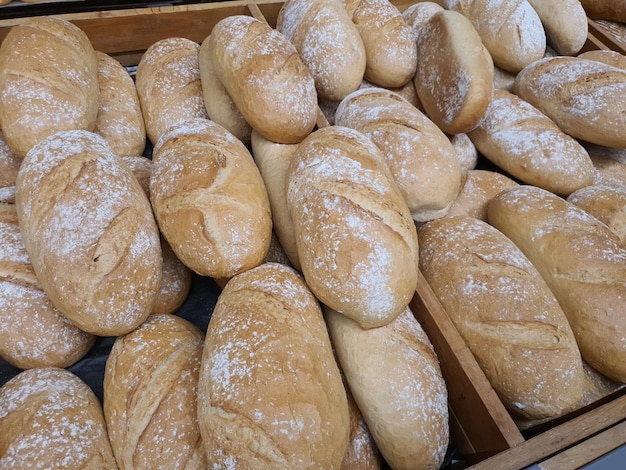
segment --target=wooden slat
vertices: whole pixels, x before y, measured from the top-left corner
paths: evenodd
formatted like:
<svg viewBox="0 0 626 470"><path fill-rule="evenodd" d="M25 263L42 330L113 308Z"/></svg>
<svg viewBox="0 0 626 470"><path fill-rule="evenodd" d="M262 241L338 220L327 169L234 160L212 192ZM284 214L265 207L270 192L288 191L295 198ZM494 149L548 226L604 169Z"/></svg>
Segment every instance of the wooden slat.
<svg viewBox="0 0 626 470"><path fill-rule="evenodd" d="M588 19L588 24L589 34L598 39L610 49L626 55L626 25L602 20L596 20Z"/></svg>

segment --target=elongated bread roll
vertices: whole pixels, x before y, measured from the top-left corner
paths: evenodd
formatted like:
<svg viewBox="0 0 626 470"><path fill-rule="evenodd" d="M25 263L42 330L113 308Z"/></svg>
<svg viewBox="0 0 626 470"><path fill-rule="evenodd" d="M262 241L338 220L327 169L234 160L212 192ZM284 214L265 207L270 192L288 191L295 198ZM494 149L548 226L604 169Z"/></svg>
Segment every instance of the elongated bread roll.
<svg viewBox="0 0 626 470"><path fill-rule="evenodd" d="M428 338L408 307L399 316L386 326L367 330L362 329L356 322L330 309L324 309L331 336L342 370L355 400L381 453L392 469L427 469L440 467L449 443L447 391L436 355Z"/></svg>
<svg viewBox="0 0 626 470"><path fill-rule="evenodd" d="M98 70L96 54L86 34L69 21L51 16L34 16L11 28L0 48L0 125L7 143L13 152L22 158L38 142L59 131L78 129L92 131L95 126L99 103Z"/></svg>
<svg viewBox="0 0 626 470"><path fill-rule="evenodd" d="M592 50L586 51L578 55L579 58L590 60L594 60L600 62L619 68L626 70L626 56L619 52L611 50L603 49L596 50Z"/></svg>
<svg viewBox="0 0 626 470"><path fill-rule="evenodd" d="M606 376L620 382L626 382L626 318L623 313L626 309L626 249L607 226L581 209L548 191L532 186L518 186L504 191L494 198L488 206L488 221L510 238L525 254L545 279L564 311L574 332L583 358L593 367Z"/></svg>
<svg viewBox="0 0 626 470"><path fill-rule="evenodd" d="M348 448L341 465L341 470L379 470L383 468L383 460L364 419L348 387L346 385L346 391L348 399L350 423L350 431Z"/></svg>
<svg viewBox="0 0 626 470"><path fill-rule="evenodd" d="M365 329L387 324L404 310L414 294L417 282L417 234L410 212L385 163L381 151L363 133L344 127L332 126L317 130L298 146L288 170L287 203L295 232L298 255L304 276L313 293L326 305L355 320Z"/></svg>
<svg viewBox="0 0 626 470"><path fill-rule="evenodd" d="M535 106L554 121L563 131L576 138L600 145L619 148L626 148L626 122L623 117L626 110L626 70L620 69L595 61L572 57L559 56L539 60L524 68L516 77L514 88L515 94Z"/></svg>
<svg viewBox="0 0 626 470"><path fill-rule="evenodd" d="M202 358L198 395L198 417L209 466L214 467L291 469L302 468L339 469L347 448L349 428L349 413L346 395L319 304L302 279L293 269L276 263L267 263L234 277L227 283L218 300L208 327Z"/></svg>
<svg viewBox="0 0 626 470"><path fill-rule="evenodd" d="M197 390L204 336L196 326L177 316L165 314L154 314L135 330L117 338L106 361L104 376L103 409L113 451L120 469L149 468L162 462L173 468L190 470L207 468L197 417Z"/></svg>
<svg viewBox="0 0 626 470"><path fill-rule="evenodd" d="M22 239L42 287L57 308L76 325L87 332L103 336L116 336L132 330L145 320L152 310L161 278L162 262L158 230L149 201L133 174L102 137L87 131L64 131L52 135L32 148L23 161L17 181L16 203Z"/></svg>
<svg viewBox="0 0 626 470"><path fill-rule="evenodd" d="M478 153L475 146L467 134L463 133L459 134L447 135L456 152L457 158L461 167L462 173L465 173L476 168L478 161Z"/></svg>
<svg viewBox="0 0 626 470"><path fill-rule="evenodd" d="M620 189L613 187L597 185L591 185L578 190L568 196L567 201L572 203L581 208L607 225L611 231L617 235L624 244L626 244L626 188Z"/></svg>
<svg viewBox="0 0 626 470"><path fill-rule="evenodd" d="M541 418L560 415L574 408L582 397L584 375L581 356L568 320L554 295L540 274L517 246L503 234L485 222L468 216L457 216L430 222L419 229L421 270L487 377L507 408L519 415L529 418Z"/></svg>
<svg viewBox="0 0 626 470"><path fill-rule="evenodd" d="M317 115L317 94L313 76L301 59L296 49L285 36L268 25L252 17L244 15L234 15L221 20L216 24L207 40L208 53L216 74L241 113L253 129L269 140L280 143L297 143L304 139L315 127Z"/></svg>
<svg viewBox="0 0 626 470"><path fill-rule="evenodd" d="M547 44L553 47L559 55L575 55L581 50L587 39L588 27L587 20L587 16L580 0L527 0L537 13L545 29Z"/></svg>

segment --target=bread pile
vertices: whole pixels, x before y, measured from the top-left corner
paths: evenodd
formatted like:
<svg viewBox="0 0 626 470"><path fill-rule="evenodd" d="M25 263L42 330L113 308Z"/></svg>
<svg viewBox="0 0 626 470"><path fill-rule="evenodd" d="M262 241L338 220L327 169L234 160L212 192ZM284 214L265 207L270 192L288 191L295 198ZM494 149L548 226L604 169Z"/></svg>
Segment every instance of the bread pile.
<svg viewBox="0 0 626 470"><path fill-rule="evenodd" d="M25 370L0 389L9 397L0 425L40 418L36 407L19 408L15 400L29 399L21 380L41 383L41 400L53 400L55 415L44 424L54 430L76 418L58 403L56 388L67 375L55 372L83 358L97 336L117 337L105 368L103 406L98 405L98 424L108 436L98 458L122 469L163 461L180 468L355 468L439 468L450 445L446 384L433 345L409 308L421 270L506 407L518 418L537 420L558 417L581 405L589 394L585 368L591 366L610 382L625 383L626 250L619 215L624 212L623 188L605 189L593 145L612 155L625 148L626 70L577 55L585 42L587 29L564 27L586 16L581 3L532 1L464 2L418 2L401 12L387 0L286 0L274 28L253 16L235 15L219 20L200 45L182 37L165 38L149 47L139 63L134 84L116 59L94 50L85 34L70 22L50 17L28 19L12 29L0 48L0 125L7 147L0 155L0 239L0 305L20 305L20 335L0 321L0 355ZM223 289L205 333L175 314L189 293L192 276L214 278ZM40 435L25 426L1 437L12 458ZM505 91L498 83L499 72L512 78ZM55 327L41 328L43 310ZM45 58L32 41L45 42Z"/></svg>

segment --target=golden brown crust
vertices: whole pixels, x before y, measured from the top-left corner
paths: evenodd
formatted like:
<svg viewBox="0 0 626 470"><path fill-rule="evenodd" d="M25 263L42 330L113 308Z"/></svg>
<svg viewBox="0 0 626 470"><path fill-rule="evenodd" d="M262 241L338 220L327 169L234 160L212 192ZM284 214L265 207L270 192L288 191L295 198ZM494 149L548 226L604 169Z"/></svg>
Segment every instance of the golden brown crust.
<svg viewBox="0 0 626 470"><path fill-rule="evenodd" d="M546 32L547 44L554 48L559 55L575 55L582 49L587 39L588 27L587 20L587 16L580 0L527 0L537 13Z"/></svg>
<svg viewBox="0 0 626 470"><path fill-rule="evenodd" d="M567 200L597 218L608 226L610 230L618 236L622 242L626 244L626 188L620 189L614 187L598 185L590 185L575 192L569 195Z"/></svg>

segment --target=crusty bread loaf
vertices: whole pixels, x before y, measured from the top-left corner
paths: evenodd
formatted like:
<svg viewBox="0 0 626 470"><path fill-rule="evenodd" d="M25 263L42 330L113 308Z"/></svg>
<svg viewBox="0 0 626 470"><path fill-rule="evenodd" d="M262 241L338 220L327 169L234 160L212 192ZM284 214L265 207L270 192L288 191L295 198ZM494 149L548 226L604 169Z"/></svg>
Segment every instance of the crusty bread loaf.
<svg viewBox="0 0 626 470"><path fill-rule="evenodd" d="M414 30L416 37L420 34L421 30L434 14L444 9L440 4L430 1L421 1L408 6L402 13L402 15L405 20Z"/></svg>
<svg viewBox="0 0 626 470"><path fill-rule="evenodd" d="M162 264L158 230L149 201L131 172L112 151L104 139L89 131L63 131L49 137L32 148L23 161L17 181L16 202L21 235L38 279L55 306L76 325L87 332L103 336L115 336L132 330L145 320L152 310L160 281Z"/></svg>
<svg viewBox="0 0 626 470"><path fill-rule="evenodd" d="M457 197L451 206L447 214L449 216L470 216L487 222L487 206L489 201L503 190L509 187L519 184L509 177L502 173L489 170L475 169L468 171L464 174L461 189Z"/></svg>
<svg viewBox="0 0 626 470"><path fill-rule="evenodd" d="M527 0L497 0L493 1L471 0L466 1L456 0L438 0L445 8L459 12L465 16L471 21L493 59L494 63L505 70L515 73L527 65L543 57L546 49L546 35L545 30L537 13Z"/></svg>
<svg viewBox="0 0 626 470"><path fill-rule="evenodd" d="M581 356L568 320L555 297L541 275L519 248L503 234L485 222L469 216L455 216L433 221L422 226L419 231L420 255L420 267L426 279L505 406L516 414L530 418L555 417L573 409L582 396L584 375Z"/></svg>
<svg viewBox="0 0 626 470"><path fill-rule="evenodd" d="M413 29L409 26L396 6L388 0L346 0L344 4L349 16L358 29L364 44L366 56L365 79L381 87L401 87L414 77L417 66L417 53Z"/></svg>
<svg viewBox="0 0 626 470"><path fill-rule="evenodd" d="M95 337L79 329L55 308L45 293L36 277L21 239L16 210L14 204L0 204L0 312L0 356L14 366L23 369L48 366L59 367L69 367L85 355L94 343Z"/></svg>
<svg viewBox="0 0 626 470"><path fill-rule="evenodd" d="M442 10L431 17L422 28L417 40L417 45L420 64L414 78L415 87L420 101L430 119L448 134L466 133L476 126L484 114L490 102L493 92L494 68L492 59L473 26L465 16L454 11Z"/></svg>
<svg viewBox="0 0 626 470"><path fill-rule="evenodd" d="M578 55L579 58L598 61L612 66L626 70L626 56L619 52L611 50L605 49L599 49L593 50L586 51Z"/></svg>
<svg viewBox="0 0 626 470"><path fill-rule="evenodd" d="M623 333L626 328L626 318L623 313L626 309L626 249L607 226L581 209L548 191L532 186L519 186L503 191L490 202L488 208L489 222L510 238L525 254L545 279L564 311L574 332L583 358L599 372L616 381L626 382L626 338Z"/></svg>
<svg viewBox="0 0 626 470"><path fill-rule="evenodd" d="M301 59L296 49L285 36L265 23L247 15L233 15L221 20L216 24L207 40L208 53L216 74L241 113L252 128L267 139L279 143L298 143L312 131L316 124L318 99L313 76Z"/></svg>
<svg viewBox="0 0 626 470"><path fill-rule="evenodd" d="M621 22L626 22L626 0L580 0L581 3L585 10L588 17L593 19L597 19Z"/></svg>
<svg viewBox="0 0 626 470"><path fill-rule="evenodd" d="M69 21L51 16L34 16L11 28L0 48L0 127L9 146L18 156L23 157L38 142L58 131L78 129L92 131L95 125L99 103L98 70L96 54L86 34Z"/></svg>
<svg viewBox="0 0 626 470"><path fill-rule="evenodd" d="M595 61L572 57L561 57L544 58L524 68L516 77L514 89L516 94L536 107L549 117L565 132L576 138L600 145L619 148L626 148L626 122L622 117L626 111L626 70L620 69Z"/></svg>
<svg viewBox="0 0 626 470"><path fill-rule="evenodd" d="M6 188L4 187L14 186L22 160L22 158L18 157L10 148L6 142L1 131L0 132L0 188Z"/></svg>
<svg viewBox="0 0 626 470"><path fill-rule="evenodd" d="M168 37L152 44L141 57L137 69L135 79L136 88L143 115L147 135L152 144L156 145L162 134L170 127L180 122L195 118L207 118L202 89L199 64L199 55L200 45L186 38L178 37Z"/></svg>
<svg viewBox="0 0 626 470"><path fill-rule="evenodd" d="M5 187L0 187L0 203L9 204L15 204L15 186L9 186Z"/></svg>
<svg viewBox="0 0 626 470"><path fill-rule="evenodd" d="M0 427L3 431L0 435L0 468L6 469L43 468L54 470L117 469L113 455L100 402L88 385L72 373L64 369L47 367L27 370L18 374L0 388Z"/></svg>
<svg viewBox="0 0 626 470"><path fill-rule="evenodd" d="M591 185L584 188L579 189L568 196L567 201L572 203L581 208L607 225L612 232L616 234L626 246L626 188L620 189L614 187L597 185Z"/></svg>
<svg viewBox="0 0 626 470"><path fill-rule="evenodd" d="M149 197L149 185L152 168L152 160L141 156L121 156L121 158L131 171L137 180L144 192Z"/></svg>
<svg viewBox="0 0 626 470"><path fill-rule="evenodd" d="M215 72L212 61L209 56L208 37L202 42L199 53L199 62L201 82L204 102L208 116L211 120L223 126L237 137L246 145L250 144L252 128L245 119L228 93L226 89Z"/></svg>
<svg viewBox="0 0 626 470"><path fill-rule="evenodd" d="M297 272L280 264L267 263L234 277L227 283L218 300L207 330L202 359L198 395L198 418L210 468L270 468L281 469L302 468L339 469L347 448L349 428L348 402L319 304Z"/></svg>
<svg viewBox="0 0 626 470"><path fill-rule="evenodd" d="M323 100L339 101L358 88L364 76L366 65L366 53L364 44L358 29L349 16L343 3L335 0L287 0L280 9L277 20L276 29L286 36L294 45L305 65L311 70L319 98Z"/></svg>
<svg viewBox="0 0 626 470"><path fill-rule="evenodd" d="M527 0L537 13L545 30L547 44L554 48L559 55L575 55L582 49L587 39L588 27L587 20L587 16L580 0Z"/></svg>
<svg viewBox="0 0 626 470"><path fill-rule="evenodd" d="M346 385L346 392L348 400L350 428L348 447L341 466L341 470L379 470L383 468L383 460L364 419L348 387Z"/></svg>
<svg viewBox="0 0 626 470"><path fill-rule="evenodd" d="M608 186L623 190L626 190L626 148L611 148L598 145L587 142L580 141L587 151L593 163L596 173L594 185Z"/></svg>
<svg viewBox="0 0 626 470"><path fill-rule="evenodd" d="M355 320L365 329L387 324L404 310L414 294L417 282L417 234L409 210L386 165L382 153L366 135L354 130L337 125L317 130L298 146L288 169L287 204L294 228L300 265L308 285L320 301Z"/></svg>
<svg viewBox="0 0 626 470"><path fill-rule="evenodd" d="M577 140L566 134L548 117L531 104L511 93L504 90L495 90L491 103L479 125L468 134L480 153L500 168L523 182L541 187L560 195L567 195L576 190L593 183L594 177L593 164L587 152Z"/></svg>
<svg viewBox="0 0 626 470"><path fill-rule="evenodd" d="M150 468L163 464L171 468L191 470L207 469L197 416L197 390L204 336L196 326L176 315L154 314L135 330L117 338L106 361L104 374L103 405L105 418L114 455L120 469Z"/></svg>
<svg viewBox="0 0 626 470"><path fill-rule="evenodd" d="M397 318L384 327L365 330L352 320L327 308L325 313L331 336L341 368L344 373L351 392L385 461L394 469L421 469L440 468L449 443L447 392L438 361L430 341L410 310L406 308Z"/></svg>
<svg viewBox="0 0 626 470"><path fill-rule="evenodd" d="M445 134L426 116L396 93L380 88L365 88L351 93L340 103L335 116L335 124L354 129L370 137L383 153L388 167L415 221L422 222L443 216L457 195L460 188L461 168L454 148Z"/></svg>
<svg viewBox="0 0 626 470"><path fill-rule="evenodd" d="M475 169L478 162L478 153L476 147L471 140L468 135L464 133L448 135L448 139L454 148L461 168L462 173Z"/></svg>
<svg viewBox="0 0 626 470"><path fill-rule="evenodd" d="M243 143L223 127L209 120L198 118L172 126L158 142L153 151L153 165L150 183L150 196L157 220L162 233L180 260L188 267L200 275L216 278L227 278L260 264L267 253L272 230L270 206L263 181L250 153Z"/></svg>

